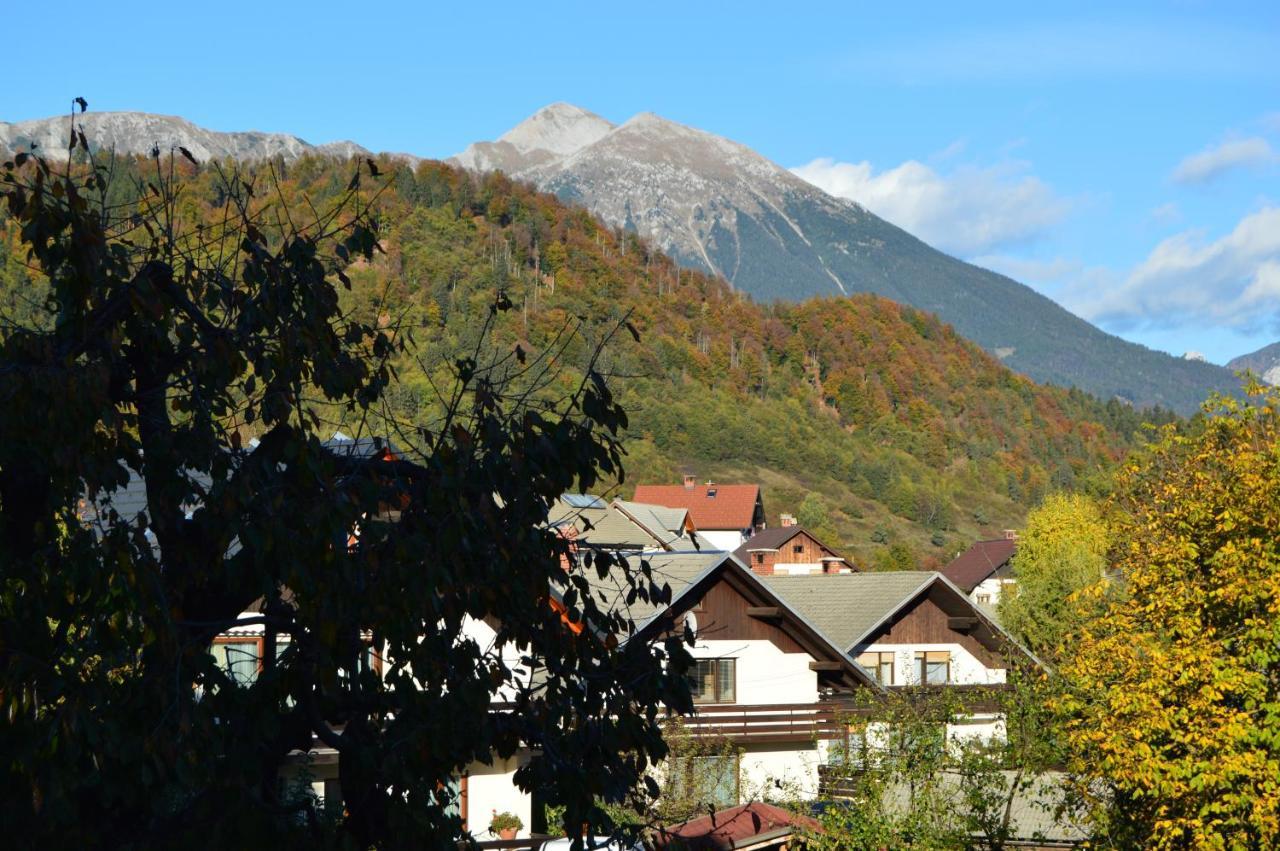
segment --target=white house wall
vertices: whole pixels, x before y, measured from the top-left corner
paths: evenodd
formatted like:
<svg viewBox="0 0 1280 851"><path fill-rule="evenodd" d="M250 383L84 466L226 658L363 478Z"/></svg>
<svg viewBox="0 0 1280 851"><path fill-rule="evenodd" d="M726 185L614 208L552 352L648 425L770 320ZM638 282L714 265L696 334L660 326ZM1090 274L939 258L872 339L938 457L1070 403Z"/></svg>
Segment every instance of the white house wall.
<svg viewBox="0 0 1280 851"><path fill-rule="evenodd" d="M985 602L980 603L984 608L994 611L999 604L1002 592L1006 586L1014 584L1015 580L998 575L994 575L984 580L975 587L969 596L974 603L978 603L983 597L987 598Z"/></svg>
<svg viewBox="0 0 1280 851"><path fill-rule="evenodd" d="M518 834L522 837L528 837L532 818L531 796L518 788L514 781L514 774L520 765L517 757L506 760L498 760L491 766L475 763L468 768L467 787L467 805L468 827L474 836L480 839L494 839L499 838L488 833L488 824L494 812L511 812L519 817L524 826Z"/></svg>
<svg viewBox="0 0 1280 851"><path fill-rule="evenodd" d="M808 668L812 657L806 653L785 653L769 640L711 640L699 638L689 652L696 658L736 658L736 704L814 703L818 700L817 674Z"/></svg>
<svg viewBox="0 0 1280 851"><path fill-rule="evenodd" d="M696 658L734 658L736 662L736 704L749 711L751 705L794 704L816 703L819 698L817 674L808 667L812 657L807 653L785 653L770 641L761 639L714 640L699 638L690 652ZM799 797L811 798L817 795L819 751L811 742L778 745L746 744L740 757L739 768L740 801L759 799L765 792L776 798L781 793L778 786Z"/></svg>
<svg viewBox="0 0 1280 851"><path fill-rule="evenodd" d="M812 799L818 795L818 768L822 755L816 744L746 745L740 756L740 803L756 800L785 798Z"/></svg>
<svg viewBox="0 0 1280 851"><path fill-rule="evenodd" d="M740 530L708 530L698 529L697 534L700 539L709 543L712 550L734 551L744 543L746 539Z"/></svg>

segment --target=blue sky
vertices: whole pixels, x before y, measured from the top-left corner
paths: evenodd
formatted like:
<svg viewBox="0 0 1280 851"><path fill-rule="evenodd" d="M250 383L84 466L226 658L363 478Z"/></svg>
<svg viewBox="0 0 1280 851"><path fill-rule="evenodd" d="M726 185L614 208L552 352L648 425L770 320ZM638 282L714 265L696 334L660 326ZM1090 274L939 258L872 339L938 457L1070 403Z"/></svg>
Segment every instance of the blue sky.
<svg viewBox="0 0 1280 851"><path fill-rule="evenodd" d="M1218 362L1280 338L1280 3L1046 4L785 4L715 3L579 4L239 3L168 5L73 3L59 8L58 35L7 41L10 84L0 100L0 119L12 121L58 113L78 94L94 109L177 113L212 129L289 131L315 143L348 137L371 148L446 157L478 139L492 139L547 102L568 100L618 122L646 110L736 139L829 189L848 195L955 255L1010 273L1116 334L1174 353L1197 349Z"/></svg>

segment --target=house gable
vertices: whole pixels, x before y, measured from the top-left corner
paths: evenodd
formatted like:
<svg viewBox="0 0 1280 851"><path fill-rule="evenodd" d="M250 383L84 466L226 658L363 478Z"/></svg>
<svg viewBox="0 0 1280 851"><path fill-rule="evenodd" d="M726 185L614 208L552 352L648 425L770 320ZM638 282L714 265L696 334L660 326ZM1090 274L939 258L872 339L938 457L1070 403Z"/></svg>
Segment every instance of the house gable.
<svg viewBox="0 0 1280 851"><path fill-rule="evenodd" d="M873 685L867 674L841 649L834 645L756 578L736 559L728 557L677 596L670 608L645 626L637 636L675 632L682 627L686 614L693 614L699 638L709 640L767 640L784 653L807 653L812 659L812 666L823 685L845 689Z"/></svg>
<svg viewBox="0 0 1280 851"><path fill-rule="evenodd" d="M755 574L769 576L777 572L777 565L787 565L792 568L785 572L794 572L795 567L807 567L812 571L827 573L847 572L854 568L844 558L800 526L771 528L759 532L735 551L735 556L745 563Z"/></svg>
<svg viewBox="0 0 1280 851"><path fill-rule="evenodd" d="M901 607L883 623L864 637L850 653L857 654L864 647L875 645L958 644L989 668L1005 667L1007 663L1003 650L1013 646L981 616L968 600L940 584L934 584Z"/></svg>
<svg viewBox="0 0 1280 851"><path fill-rule="evenodd" d="M788 631L782 628L779 618L761 618L748 615L748 609L755 605L739 589L732 587L729 582L722 581L714 584L687 610L693 612L698 623L697 631L700 638L719 640L768 640L785 653L808 652Z"/></svg>

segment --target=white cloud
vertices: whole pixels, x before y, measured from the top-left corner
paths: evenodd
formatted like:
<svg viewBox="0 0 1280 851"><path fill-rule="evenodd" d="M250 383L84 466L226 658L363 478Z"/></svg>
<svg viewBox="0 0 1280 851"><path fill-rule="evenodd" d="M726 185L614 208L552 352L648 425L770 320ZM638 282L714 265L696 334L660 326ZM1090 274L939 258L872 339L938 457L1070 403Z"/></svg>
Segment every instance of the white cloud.
<svg viewBox="0 0 1280 851"><path fill-rule="evenodd" d="M889 170L876 173L869 162L845 163L822 157L791 171L831 194L853 200L940 249L963 256L985 253L1002 246L1031 240L1062 220L1070 205L1036 176L1027 174L1025 165L1013 163L990 167L960 166L944 175L913 159Z"/></svg>
<svg viewBox="0 0 1280 851"><path fill-rule="evenodd" d="M1088 319L1122 329L1138 327L1161 328L1220 326L1246 331L1280 330L1280 206L1267 206L1242 218L1230 233L1218 239L1208 240L1203 231L1188 230L1161 241L1143 262L1122 279L1113 276L1076 281L1067 295L1068 305Z"/></svg>
<svg viewBox="0 0 1280 851"><path fill-rule="evenodd" d="M1186 184L1203 183L1211 180L1232 169L1243 167L1258 167L1277 161L1276 155L1267 141L1259 136L1229 140L1184 158L1174 170L1171 176L1173 181Z"/></svg>

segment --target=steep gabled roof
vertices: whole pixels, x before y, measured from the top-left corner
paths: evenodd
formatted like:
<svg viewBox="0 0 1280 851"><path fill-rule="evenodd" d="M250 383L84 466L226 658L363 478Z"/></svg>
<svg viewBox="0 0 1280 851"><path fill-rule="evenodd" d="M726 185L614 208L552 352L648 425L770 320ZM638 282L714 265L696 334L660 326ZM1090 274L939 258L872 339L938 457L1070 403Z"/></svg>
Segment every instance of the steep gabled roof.
<svg viewBox="0 0 1280 851"><path fill-rule="evenodd" d="M613 508L619 511L669 549L683 549L693 546L701 551L713 549L708 543L697 538L694 524L688 509L662 506L615 499L612 504Z"/></svg>
<svg viewBox="0 0 1280 851"><path fill-rule="evenodd" d="M906 604L930 584L937 574L923 571L894 571L808 576L765 576L761 578L772 590L807 617L838 646L847 652L853 648L859 638Z"/></svg>
<svg viewBox="0 0 1280 851"><path fill-rule="evenodd" d="M608 571L602 579L594 567L583 568L582 575L588 579L592 593L601 606L626 613L636 628L633 639L648 640L673 627L674 617L664 617L667 613L682 614L689 609L717 582L724 581L758 606L775 607L779 610L779 625L816 659L840 662L844 677L849 681L877 687L871 677L845 650L785 599L777 594L741 562L728 553L722 551L709 553L671 552L642 557L650 564L655 582L668 585L672 591L669 606L637 599L627 603L627 586L620 576ZM628 556L631 564L637 564L641 556Z"/></svg>
<svg viewBox="0 0 1280 851"><path fill-rule="evenodd" d="M551 506L548 519L553 527L572 526L577 532L576 539L579 544L603 549L614 549L626 551L680 550L713 551L713 547L686 530L693 525L687 521L688 510L616 500L607 504L602 498L584 494L564 494Z"/></svg>
<svg viewBox="0 0 1280 851"><path fill-rule="evenodd" d="M1011 560L1016 550L1016 540L1004 538L977 542L942 569L942 573L952 582L966 593L971 593L975 587Z"/></svg>
<svg viewBox="0 0 1280 851"><path fill-rule="evenodd" d="M881 572L803 576L765 576L759 578L813 622L835 643L850 654L856 653L899 613L927 593L953 615L976 618L980 629L975 635L987 646L1007 645L1015 647L1040 666L1044 664L1010 636L995 620L941 573L920 571L887 571Z"/></svg>
<svg viewBox="0 0 1280 851"><path fill-rule="evenodd" d="M332 453L343 457L363 459L378 457L388 460L399 459L403 454L399 448L388 439L375 436L368 436L353 438L338 432L321 444Z"/></svg>
<svg viewBox="0 0 1280 851"><path fill-rule="evenodd" d="M764 524L764 518L759 486L754 484L729 485L721 484L701 484L692 486L676 485L637 485L633 502L688 509L697 528L704 531L723 530L741 530Z"/></svg>

